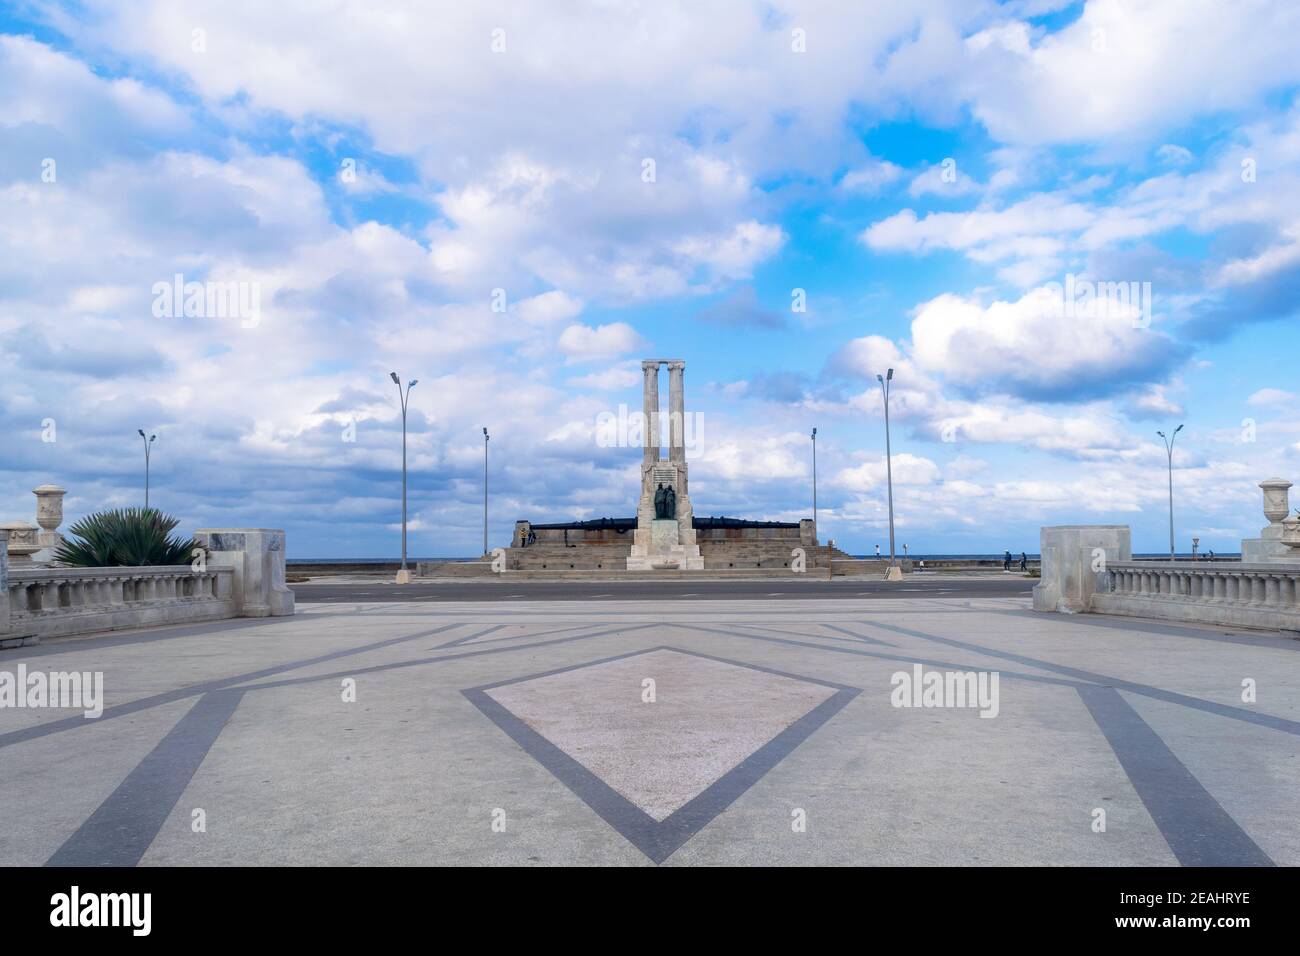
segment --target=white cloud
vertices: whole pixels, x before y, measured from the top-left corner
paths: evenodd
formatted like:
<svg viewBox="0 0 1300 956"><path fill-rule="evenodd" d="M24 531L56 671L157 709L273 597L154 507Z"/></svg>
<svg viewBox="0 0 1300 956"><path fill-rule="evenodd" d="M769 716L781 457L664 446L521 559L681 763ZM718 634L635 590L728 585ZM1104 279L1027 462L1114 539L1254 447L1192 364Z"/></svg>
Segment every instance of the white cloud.
<svg viewBox="0 0 1300 956"><path fill-rule="evenodd" d="M939 467L930 459L908 453L897 453L892 460L892 477L895 487L907 485L929 485L939 482L941 475ZM882 455L878 460L867 461L852 467L841 470L832 477L831 483L853 492L866 492L885 487L887 478L885 461Z"/></svg>
<svg viewBox="0 0 1300 956"><path fill-rule="evenodd" d="M898 180L905 173L902 168L887 160L873 160L868 163L850 171L843 176L839 184L843 190L871 195L878 193L886 186Z"/></svg>
<svg viewBox="0 0 1300 956"><path fill-rule="evenodd" d="M1015 301L996 301L986 306L975 300L945 293L917 307L912 325L912 356L924 371L941 374L945 381L983 391L998 389L1039 396L1099 394L1118 382L1140 380L1167 371L1182 355L1167 336L1152 327L1137 326L1130 310L1097 310L1082 314L1063 314L1061 297L1047 287L1039 287Z"/></svg>
<svg viewBox="0 0 1300 956"><path fill-rule="evenodd" d="M630 360L625 362L569 380L570 385L580 388L588 388L603 391L630 389L640 386L643 381L643 374L639 360Z"/></svg>
<svg viewBox="0 0 1300 956"><path fill-rule="evenodd" d="M559 290L553 290L521 301L517 306L518 315L524 321L536 326L546 326L550 324L575 318L582 312L583 302Z"/></svg>
<svg viewBox="0 0 1300 956"><path fill-rule="evenodd" d="M619 322L594 327L577 324L570 325L561 334L557 344L560 351L572 361L584 361L621 355L642 348L646 343L630 325Z"/></svg>
<svg viewBox="0 0 1300 956"><path fill-rule="evenodd" d="M1256 391L1249 396L1248 403L1253 406L1293 406L1300 405L1300 396L1295 393L1275 388L1264 388Z"/></svg>
<svg viewBox="0 0 1300 956"><path fill-rule="evenodd" d="M956 92L999 141L1020 143L1075 142L1151 137L1180 125L1196 114L1249 106L1263 93L1300 81L1300 64L1295 57L1293 39L1300 30L1300 9L1292 4L1254 0L1228 5L1212 0L1169 3L1156 0L1088 0L1076 21L1056 32L1045 34L1017 21L983 29L966 40L966 54ZM1225 55L1228 50L1249 51L1249 56Z"/></svg>

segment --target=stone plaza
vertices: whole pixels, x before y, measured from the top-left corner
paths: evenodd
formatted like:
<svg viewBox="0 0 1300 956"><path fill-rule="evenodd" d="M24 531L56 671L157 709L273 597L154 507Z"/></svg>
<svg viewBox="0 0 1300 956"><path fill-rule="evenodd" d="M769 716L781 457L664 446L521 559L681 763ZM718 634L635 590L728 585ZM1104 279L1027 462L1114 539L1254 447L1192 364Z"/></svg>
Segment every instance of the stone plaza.
<svg viewBox="0 0 1300 956"><path fill-rule="evenodd" d="M1300 642L1284 635L1103 616L1034 613L1027 596L977 598L919 589L880 600L848 590L836 600L538 600L533 592L490 602L434 602L376 595L364 603L299 601L295 616L218 621L55 641L0 652L0 671L103 673L104 702L98 719L67 709L0 708L0 865L398 864L569 865L863 864L872 865L1296 865L1300 860L1294 798L1300 781ZM980 677L996 700L961 699L899 692L928 674Z"/></svg>

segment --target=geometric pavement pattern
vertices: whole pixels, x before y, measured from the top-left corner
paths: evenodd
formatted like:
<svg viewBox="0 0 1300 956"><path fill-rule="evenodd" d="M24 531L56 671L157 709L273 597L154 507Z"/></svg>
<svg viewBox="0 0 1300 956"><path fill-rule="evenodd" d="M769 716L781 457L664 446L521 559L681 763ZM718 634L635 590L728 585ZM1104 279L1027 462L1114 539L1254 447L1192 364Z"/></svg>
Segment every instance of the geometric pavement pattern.
<svg viewBox="0 0 1300 956"><path fill-rule="evenodd" d="M9 810L0 822L0 863L75 865L296 862L667 862L1173 863L1216 866L1300 863L1293 808L1296 791L1300 644L1285 637L1117 619L1035 615L1013 599L806 602L638 602L621 607L544 602L510 605L303 605L295 618L167 628L0 652L0 669L104 670L107 704L98 721L58 711L0 711L0 799ZM938 670L996 670L1001 680L1001 715L990 721L968 712L902 711L889 706L889 675L918 665ZM513 842L494 839L485 821L500 806ZM1258 682L1259 703L1243 704L1236 691L1245 677ZM191 832L191 813L201 805L213 823L206 835ZM1110 810L1107 834L1090 833L1092 807ZM807 813L807 839L791 838L791 812ZM340 703L340 682L356 681L358 703Z"/></svg>

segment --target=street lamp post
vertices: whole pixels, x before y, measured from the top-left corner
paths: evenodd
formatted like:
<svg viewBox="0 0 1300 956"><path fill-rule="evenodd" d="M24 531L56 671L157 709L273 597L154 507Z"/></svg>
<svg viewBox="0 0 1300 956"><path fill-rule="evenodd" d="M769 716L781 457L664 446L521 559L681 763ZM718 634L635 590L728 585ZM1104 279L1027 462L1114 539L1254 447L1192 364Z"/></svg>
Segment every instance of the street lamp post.
<svg viewBox="0 0 1300 956"><path fill-rule="evenodd" d="M144 447L146 467L145 480L145 495L144 506L147 511L149 508L150 464L151 445L156 438L156 434L152 434L147 437L142 429L138 429L138 433L142 439Z"/></svg>
<svg viewBox="0 0 1300 956"><path fill-rule="evenodd" d="M488 552L488 448L489 434L487 428L483 426L484 448L484 520L483 543L483 552L485 556Z"/></svg>
<svg viewBox="0 0 1300 956"><path fill-rule="evenodd" d="M411 574L407 567L407 415L409 395L410 390L417 384L418 380L411 380L403 391L401 381L396 372L391 372L390 377L398 387L402 418L402 550L401 565L395 581L398 584L408 584L411 580Z"/></svg>
<svg viewBox="0 0 1300 956"><path fill-rule="evenodd" d="M892 457L890 439L889 404L889 392L894 370L890 367L885 376L876 375L882 387L886 430L887 486L888 494L890 563L886 575L886 580L901 580L901 570L896 561L894 514L892 494Z"/></svg>
<svg viewBox="0 0 1300 956"><path fill-rule="evenodd" d="M816 445L817 429L815 426L811 431L812 451L813 475L813 509L814 535L817 531L817 468Z"/></svg>
<svg viewBox="0 0 1300 956"><path fill-rule="evenodd" d="M1172 474L1172 452L1174 441L1178 432L1185 426L1181 423L1168 438L1162 430L1156 432L1163 439L1167 451L1168 467L1169 528L1170 559L1174 561L1176 554L1173 509Z"/></svg>

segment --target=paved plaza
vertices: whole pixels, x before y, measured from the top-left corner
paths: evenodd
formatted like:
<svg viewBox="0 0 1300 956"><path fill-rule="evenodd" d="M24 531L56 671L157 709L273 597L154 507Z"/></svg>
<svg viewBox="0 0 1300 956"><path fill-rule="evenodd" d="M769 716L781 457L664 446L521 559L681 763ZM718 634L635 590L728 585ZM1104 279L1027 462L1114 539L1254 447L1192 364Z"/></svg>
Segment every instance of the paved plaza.
<svg viewBox="0 0 1300 956"><path fill-rule="evenodd" d="M1300 642L1291 637L1083 615L1034 614L1026 597L943 595L889 598L714 600L301 603L294 618L230 621L57 641L0 653L0 671L103 672L106 707L97 720L67 709L0 709L0 865L464 864L561 865L867 864L872 865L1294 865L1299 863ZM996 699L938 700L946 706L901 706L900 689L928 673L979 675Z"/></svg>

